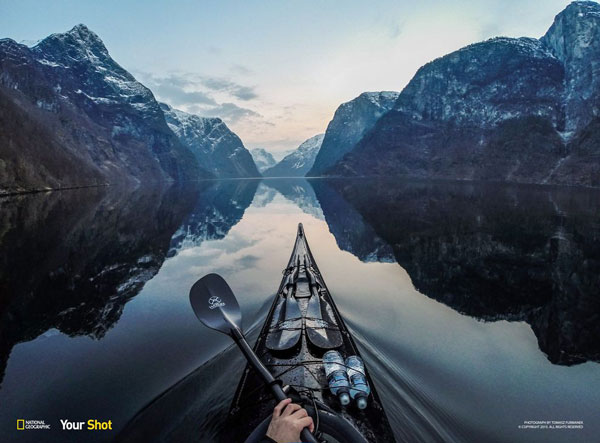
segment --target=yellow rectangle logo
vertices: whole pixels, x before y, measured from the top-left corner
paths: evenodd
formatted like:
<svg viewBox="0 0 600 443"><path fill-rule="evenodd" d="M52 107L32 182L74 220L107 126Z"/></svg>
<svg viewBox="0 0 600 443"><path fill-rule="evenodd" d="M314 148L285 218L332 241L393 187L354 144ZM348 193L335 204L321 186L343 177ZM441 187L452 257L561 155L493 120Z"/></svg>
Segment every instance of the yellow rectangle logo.
<svg viewBox="0 0 600 443"><path fill-rule="evenodd" d="M17 419L17 430L24 430L24 419Z"/></svg>

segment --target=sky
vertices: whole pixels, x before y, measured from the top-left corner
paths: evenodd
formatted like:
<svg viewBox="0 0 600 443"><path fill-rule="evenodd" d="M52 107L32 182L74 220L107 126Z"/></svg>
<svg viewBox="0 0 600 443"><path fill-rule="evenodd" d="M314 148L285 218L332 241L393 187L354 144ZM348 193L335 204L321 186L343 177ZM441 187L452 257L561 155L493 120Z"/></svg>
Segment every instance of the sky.
<svg viewBox="0 0 600 443"><path fill-rule="evenodd" d="M53 33L66 31L82 22L99 35L116 61L152 90L157 98L179 109L204 116L221 117L249 148L262 147L277 154L296 148L302 141L325 130L337 107L366 91L401 90L423 64L466 45L500 35L540 37L569 1L555 0L405 1L263 0L226 1L171 0L0 0L0 36L31 42Z"/></svg>

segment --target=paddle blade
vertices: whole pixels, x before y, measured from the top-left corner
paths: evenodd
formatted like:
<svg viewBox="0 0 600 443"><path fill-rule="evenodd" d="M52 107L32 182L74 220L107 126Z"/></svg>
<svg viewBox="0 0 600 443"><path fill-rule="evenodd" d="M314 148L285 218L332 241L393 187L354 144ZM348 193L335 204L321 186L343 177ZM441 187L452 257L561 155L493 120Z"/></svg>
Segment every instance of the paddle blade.
<svg viewBox="0 0 600 443"><path fill-rule="evenodd" d="M241 313L238 302L227 282L220 275L212 273L205 276L198 280L192 287L190 291L190 302L196 316L202 323L208 327L230 335L232 334L232 329L236 328L241 331Z"/></svg>
<svg viewBox="0 0 600 443"><path fill-rule="evenodd" d="M300 340L302 332L302 314L296 300L290 295L276 307L276 311L274 317L274 324L272 323L270 332L267 337L266 342L266 346L269 350L276 351L283 351L288 350L296 346Z"/></svg>

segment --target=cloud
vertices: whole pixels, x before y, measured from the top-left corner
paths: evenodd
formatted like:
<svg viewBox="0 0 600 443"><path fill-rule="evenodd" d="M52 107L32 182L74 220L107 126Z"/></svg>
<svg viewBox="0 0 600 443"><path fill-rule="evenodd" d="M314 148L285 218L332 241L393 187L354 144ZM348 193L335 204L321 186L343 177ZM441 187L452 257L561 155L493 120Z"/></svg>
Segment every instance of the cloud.
<svg viewBox="0 0 600 443"><path fill-rule="evenodd" d="M222 49L219 47L212 45L210 45L206 47L207 52L214 55L219 55L222 53Z"/></svg>
<svg viewBox="0 0 600 443"><path fill-rule="evenodd" d="M230 68L231 71L237 74L246 75L253 75L254 71L247 67L243 65L239 64L233 64Z"/></svg>
<svg viewBox="0 0 600 443"><path fill-rule="evenodd" d="M388 29L389 33L389 37L392 39L396 39L402 35L404 24L399 22L395 22L390 25Z"/></svg>
<svg viewBox="0 0 600 443"><path fill-rule="evenodd" d="M253 87L244 86L227 79L210 77L201 77L199 81L202 85L211 90L222 92L226 92L239 99L247 101L258 97Z"/></svg>
<svg viewBox="0 0 600 443"><path fill-rule="evenodd" d="M232 103L222 103L209 107L197 106L193 105L187 107L187 111L206 117L218 117L228 123L235 123L243 119L252 118L262 118L262 115L250 109L244 108Z"/></svg>
<svg viewBox="0 0 600 443"><path fill-rule="evenodd" d="M175 83L171 83L166 79L158 79L160 80L149 84L150 89L159 97L167 100L175 106L190 105L194 104L195 105L201 104L206 105L217 105L217 102L209 95L201 91L187 91L183 88Z"/></svg>
<svg viewBox="0 0 600 443"><path fill-rule="evenodd" d="M221 98L226 97L246 101L259 97L252 87L245 86L225 78L211 77L190 73L171 73L161 76L145 72L135 72L137 76L151 89L158 99L189 112L208 117L218 117L228 123L234 123L244 119L253 118L263 118L260 114L255 111L228 101L220 103L213 97L213 93L219 93Z"/></svg>

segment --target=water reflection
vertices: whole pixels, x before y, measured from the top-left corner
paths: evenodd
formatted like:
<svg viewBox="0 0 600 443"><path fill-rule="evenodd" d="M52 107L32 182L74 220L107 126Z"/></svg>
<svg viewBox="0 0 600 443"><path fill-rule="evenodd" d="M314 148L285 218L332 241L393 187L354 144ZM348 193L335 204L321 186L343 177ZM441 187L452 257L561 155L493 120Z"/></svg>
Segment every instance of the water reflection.
<svg viewBox="0 0 600 443"><path fill-rule="evenodd" d="M174 256L178 251L199 246L206 240L214 240L224 238L232 227L239 222L246 210L253 200L259 181L255 180L227 180L214 182L205 190L201 192L185 221L174 234L171 241L169 256Z"/></svg>
<svg viewBox="0 0 600 443"><path fill-rule="evenodd" d="M247 330L261 326L291 249L298 221L303 223L315 257L349 327L356 336L399 439L414 441L502 441L501 436L490 438L490 428L507 435L506 441L524 441L516 427L519 421L551 415L553 419L586 418L598 398L589 382L598 376L598 365L572 364L600 360L600 191L482 184L353 180L267 180L210 181L184 187L161 187L133 190L106 188L79 190L0 199L0 411L0 425L12 428L16 412L57 421L59 417L113 419L119 431L145 405L157 396L161 399L139 416L123 435L138 436L152 428L152 439L185 441L216 440L243 365L237 353L214 357L228 345L228 339L199 326L189 307L187 292L195 279L207 272L220 272L238 292ZM10 435L25 441L36 441L36 434ZM544 441L560 438L541 434L527 439ZM77 436L60 433L50 436L75 441ZM102 440L113 436L90 433L90 438ZM591 421L584 436L595 434Z"/></svg>
<svg viewBox="0 0 600 443"><path fill-rule="evenodd" d="M488 321L503 320L524 321L530 324L537 337L540 348L553 363L568 365L600 359L600 192L596 190L548 188L486 184L379 181L350 181L332 180L313 183L331 231L342 248L350 251L360 258L374 255L368 250L383 241L392 248L395 259L408 273L419 291L465 314ZM356 234L372 229L379 237L370 234L366 240ZM363 217L356 226L352 221L359 219L355 213ZM375 251L387 250L379 246Z"/></svg>
<svg viewBox="0 0 600 443"><path fill-rule="evenodd" d="M350 252L362 261L367 262L392 262L394 258L392 249L389 244L382 240L370 225L365 222L365 218L342 197L326 180L315 180L311 183L314 188L327 223L331 232L334 236L340 249ZM389 217L388 222L395 223L393 219ZM376 211L386 210L383 208L377 208Z"/></svg>
<svg viewBox="0 0 600 443"><path fill-rule="evenodd" d="M307 180L301 179L267 179L263 181L266 188L263 192L270 197L269 203L278 192L288 200L292 202L305 213L311 215L320 220L324 219L323 212L312 187Z"/></svg>
<svg viewBox="0 0 600 443"><path fill-rule="evenodd" d="M107 188L87 189L0 199L0 293L2 297L0 301L0 383L12 348L17 343L31 340L48 330L54 329L70 336L84 335L100 340L120 318L125 304L157 273L166 257L172 235L192 208L193 200L178 198L182 193L194 196L199 192L197 188L158 187L138 190Z"/></svg>

